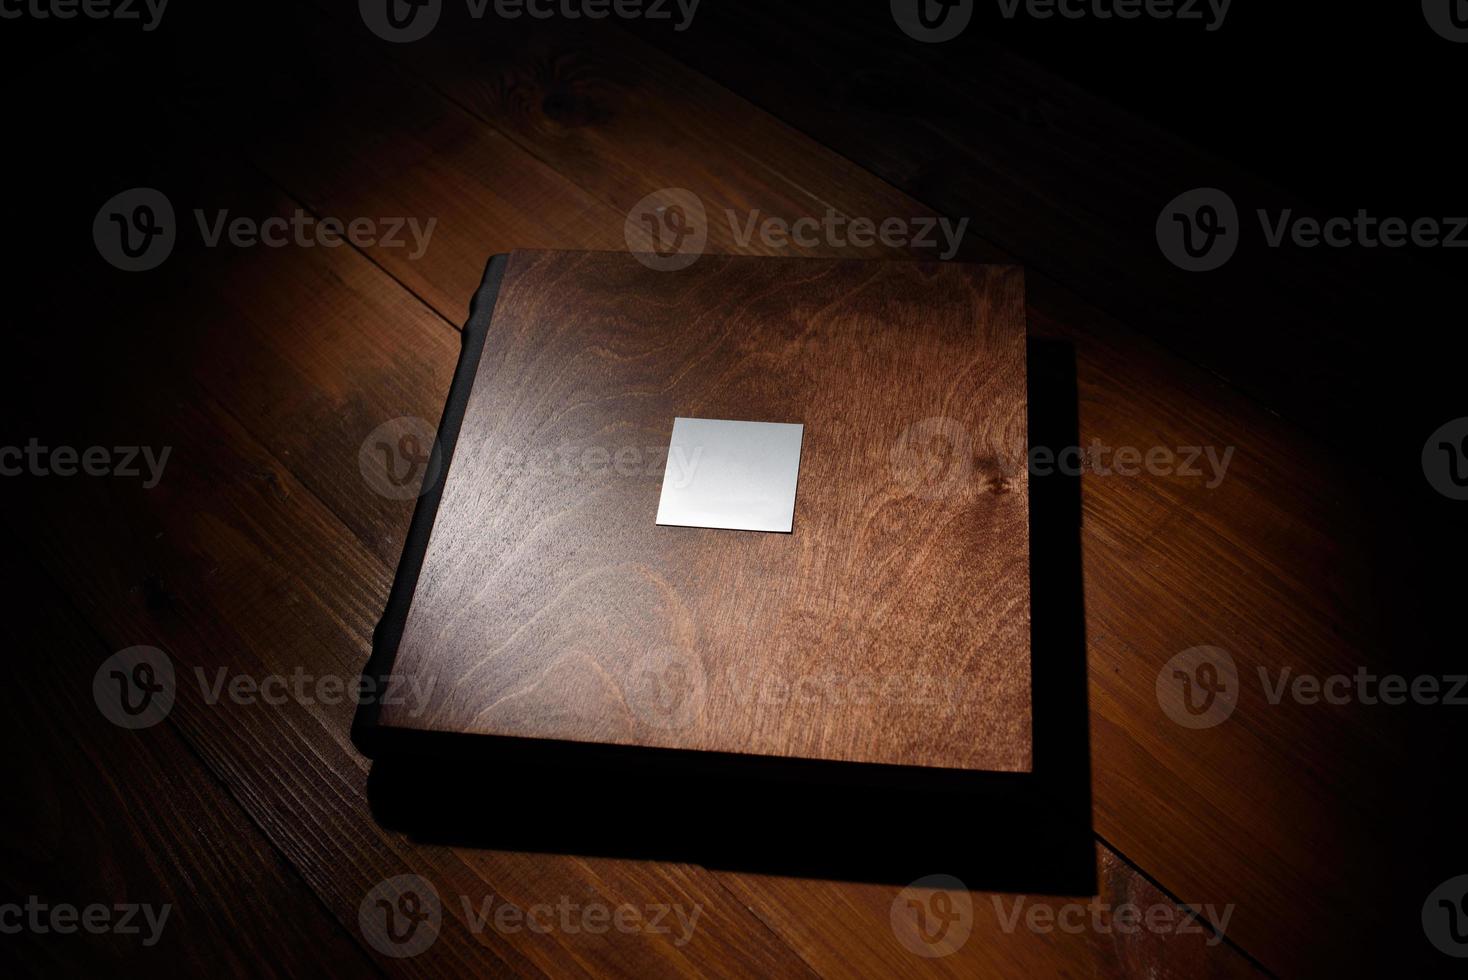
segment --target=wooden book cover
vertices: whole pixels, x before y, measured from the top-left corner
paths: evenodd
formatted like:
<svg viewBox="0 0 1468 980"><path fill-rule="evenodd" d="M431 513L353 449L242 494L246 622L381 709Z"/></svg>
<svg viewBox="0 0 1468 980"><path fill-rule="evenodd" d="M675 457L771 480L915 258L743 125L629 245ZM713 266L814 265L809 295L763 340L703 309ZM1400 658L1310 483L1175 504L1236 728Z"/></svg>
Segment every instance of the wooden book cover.
<svg viewBox="0 0 1468 980"><path fill-rule="evenodd" d="M464 352L439 432L439 470L422 498L367 675L418 694L363 706L354 735L369 755L391 750L395 734L432 732L579 745L636 746L765 757L1011 772L1031 769L1031 694L1025 320L1022 270L1006 266L704 256L685 270L660 271L631 254L536 251L492 260L465 331ZM668 453L676 418L801 425L797 487L789 533L658 524L663 483L699 465L698 451Z"/></svg>

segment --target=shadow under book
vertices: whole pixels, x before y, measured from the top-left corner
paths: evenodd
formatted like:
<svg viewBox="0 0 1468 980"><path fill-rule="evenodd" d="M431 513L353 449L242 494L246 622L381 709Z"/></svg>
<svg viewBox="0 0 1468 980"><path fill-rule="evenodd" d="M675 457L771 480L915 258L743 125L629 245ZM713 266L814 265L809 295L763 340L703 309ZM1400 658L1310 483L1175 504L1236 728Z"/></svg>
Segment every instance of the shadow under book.
<svg viewBox="0 0 1468 980"><path fill-rule="evenodd" d="M368 787L378 819L421 838L496 847L689 860L708 865L881 881L948 872L976 887L1089 895L1094 889L1079 551L1079 488L1074 478L1028 474L1029 446L1077 444L1073 356L1063 346L1026 339L1023 272L1008 266L706 256L679 272L658 271L628 253L518 252L492 259L474 300L455 377L400 565L365 674L378 690L421 692L362 704L353 740L375 763Z"/></svg>

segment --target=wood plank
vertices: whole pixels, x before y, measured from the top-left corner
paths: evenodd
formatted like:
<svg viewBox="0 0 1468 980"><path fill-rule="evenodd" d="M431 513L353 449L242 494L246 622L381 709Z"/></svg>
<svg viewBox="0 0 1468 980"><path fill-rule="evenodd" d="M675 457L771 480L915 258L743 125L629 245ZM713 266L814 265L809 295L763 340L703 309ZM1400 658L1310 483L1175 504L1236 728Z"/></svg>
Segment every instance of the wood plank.
<svg viewBox="0 0 1468 980"><path fill-rule="evenodd" d="M341 211L356 209L365 214L375 210L381 213L389 213L395 202L402 199L394 196L402 189L401 179L368 189L353 188L351 194L327 199L324 207ZM298 179L316 185L319 181L314 174L314 167L307 167L298 175L287 170L277 173L277 178L291 182ZM454 156L458 144L448 144L436 151L436 160L441 162ZM333 141L331 145L346 156L354 152L355 148L353 143ZM492 201L482 200L474 214L493 214ZM560 224L555 212L544 216L547 224ZM417 111L418 117L430 116L435 110L429 107ZM397 92L411 91L411 84L399 84L394 87ZM392 267L393 255L380 255L383 261ZM433 269L417 272L417 276L433 277ZM454 304L461 304L462 299L455 295ZM390 110L388 116L393 117L399 110ZM336 166L329 159L324 166ZM489 245L486 251L492 251L495 246ZM502 239L491 238L492 243ZM594 240L586 244L598 244ZM320 156L313 159L318 163Z"/></svg>
<svg viewBox="0 0 1468 980"><path fill-rule="evenodd" d="M1166 977L1264 977L1270 974L1224 946L1211 924L1227 923L1229 909L1184 909L1102 846L1097 848L1102 880L1096 897L1065 900L1039 896L918 889L897 892L878 886L808 882L744 874L726 876L732 890L758 910L822 977L873 976L1029 977L1059 975L1117 978L1144 975ZM1056 972L1058 949L1068 947L1078 969L1074 974ZM1154 930L1134 928L1127 923L1130 915L1153 916ZM942 936L939 915L949 915L954 938ZM939 938L930 942L917 929L923 925ZM959 935L965 936L957 951L944 953ZM920 924L915 914L924 910L933 918Z"/></svg>
<svg viewBox="0 0 1468 980"><path fill-rule="evenodd" d="M4 938L8 966L32 975L107 972L121 962L162 964L194 974L257 975L263 962L289 973L344 977L376 972L353 940L316 900L311 891L167 722L135 732L113 725L93 699L93 675L111 655L46 577L8 538L0 566L24 617L7 617L2 632L8 648L31 654L12 659L12 697L4 718L8 744L28 749L9 753L1 767L10 796L4 815L3 892L23 904L33 895L44 907L41 933L28 924ZM134 914L129 934L91 932L74 921L65 935L48 916L60 905L84 908L101 902L110 920L118 922L117 903L149 905L155 918Z"/></svg>
<svg viewBox="0 0 1468 980"><path fill-rule="evenodd" d="M1178 732L1163 724L1150 686L1158 671L1181 645L1221 638L1236 650L1246 676L1256 665L1272 666L1303 637L1299 666L1319 670L1375 657L1359 647L1364 624L1333 615L1334 609L1368 609L1366 580L1341 543L1339 530L1356 525L1363 504L1338 491L1342 469L1310 444L1270 418L1044 283L1032 281L1031 319L1040 332L1075 338L1081 351L1084 433L1115 445L1240 443L1228 481L1211 491L1194 479L1087 478L1087 568L1091 614L1092 708L1099 827L1177 893L1202 902L1245 897L1230 931L1273 961L1302 965L1313 950L1296 940L1369 889L1333 888L1328 853L1303 855L1287 828L1271 819L1276 806L1304 826L1357 812L1341 785L1369 781L1390 751L1385 745L1302 781L1274 735L1288 715L1288 735L1306 734L1309 744L1336 738L1351 726L1320 714L1244 705L1227 728L1202 734ZM675 80L659 96L684 100L660 118L747 117L726 92L661 67L655 56L633 48L617 56L616 71L587 72L602 81L596 93L603 106L636 105L652 88L639 88L639 60ZM527 109L543 96L533 64L558 64L552 53L527 47L525 59L508 69L522 80L516 100L492 118L509 132L551 134L527 145L553 160L561 130ZM621 112L594 114L597 136L575 135L577 154L557 163L592 188L602 167L626 181L636 168L607 158L619 156ZM717 177L740 190L704 192L720 203L739 193L757 201L773 178L771 166L727 155L709 135L703 154L720 158ZM819 170L819 150L779 129L768 139L797 159L792 170ZM866 183L851 191L850 213L912 213L861 205L889 191ZM1215 850L1215 840L1251 840L1267 832L1266 857ZM1343 961L1373 937L1358 929L1326 952ZM396 173L373 192L390 201L409 180ZM1364 818L1337 838L1355 847L1367 844ZM360 141L324 148L321 157L371 151ZM607 206L604 227L619 234L623 213ZM564 64L608 55L579 47ZM805 210L819 215L826 197L806 197ZM404 265L374 254L398 275L410 275ZM1208 516L1197 523L1180 519L1190 507ZM462 276L471 263L463 257L450 263ZM459 66L463 77L479 77L484 69ZM1171 812L1158 813L1151 802L1168 799ZM785 197L791 186L780 182L770 196ZM1187 549L1175 548L1171 536L1182 531ZM536 218L551 225L560 220L556 211ZM663 175L652 168L644 193ZM1152 579L1138 579L1139 567L1156 571ZM425 264L417 273L429 281L436 275ZM1326 762L1348 758L1315 753ZM1249 513L1245 524L1228 516Z"/></svg>
<svg viewBox="0 0 1468 980"><path fill-rule="evenodd" d="M1369 582L1364 559L1342 545L1373 501L1347 493L1337 465L1300 433L1037 276L1031 283L1031 319L1038 333L1072 340L1081 355L1083 441L1109 445L1235 448L1229 480L1214 488L1198 477L1092 479L1087 487L1088 563L1098 829L1185 897L1214 902L1222 895L1246 898L1234 928L1246 946L1278 964L1302 965L1309 954L1293 938L1325 920L1373 921L1375 907L1357 899L1371 890L1337 887L1341 867L1295 845L1288 825L1270 819L1278 808L1309 824L1330 821L1341 850L1370 847L1383 812L1363 817L1349 786L1379 782L1391 768L1390 740L1317 758L1330 775L1302 782L1278 742L1251 733L1278 728L1282 714L1261 701L1243 706L1236 725L1203 733L1174 731L1162 721L1152 682L1175 653L1200 643L1223 642L1235 653L1244 677L1288 659L1297 669L1326 674L1384 664L1380 647L1366 647ZM842 163L779 125L759 120L739 100L634 44L598 47L566 24L527 33L504 25L495 32L464 31L400 53L437 85L618 211L677 179L716 206L766 206L766 213L818 216L832 203L844 214L924 214L926 210L878 183L849 183ZM1380 933L1355 928L1327 953L1345 963L1362 950L1385 943ZM1262 834L1267 867L1244 850L1217 855L1208 844L1218 836L1248 841ZM1330 717L1299 711L1287 724L1358 742ZM816 174L823 161L836 168L835 186L782 180L763 198L771 173ZM596 109L571 124L527 110L527 106L564 105L567 100ZM698 157L721 160L710 186L682 179L678 168ZM631 166L620 148L649 145L664 150ZM1188 506L1215 516L1206 523L1177 522ZM1186 531L1193 554L1170 547L1169 532ZM1180 809L1168 817L1148 802L1155 794ZM731 134L741 145L762 147L759 159L726 143ZM1330 912L1295 895L1322 894ZM1151 581L1136 574L1151 563L1160 573ZM1228 759L1228 765L1199 765L1199 758ZM679 139L657 141L656 132L677 132ZM1408 889L1394 908L1410 910Z"/></svg>
<svg viewBox="0 0 1468 980"><path fill-rule="evenodd" d="M1390 281L1431 288L1402 258L1342 250L1265 249L1254 209L1318 215L1306 202L1045 70L1006 47L1006 36L973 29L953 44L912 44L895 29L884 6L833 19L816 7L778 8L750 0L700 10L701 29L672 36L643 24L638 37L733 89L757 106L941 213L971 217L977 233L1044 275L1248 391L1328 440L1381 422L1382 408L1366 398L1384 353L1366 342L1378 317L1391 311ZM1155 241L1154 221L1171 198L1193 187L1223 188L1239 207L1243 244L1227 266L1203 276L1174 268ZM756 48L766 55L755 62L746 55Z"/></svg>
<svg viewBox="0 0 1468 980"><path fill-rule="evenodd" d="M38 522L18 527L108 635L165 645L185 676L306 677L356 682L391 571L268 451L240 426L237 409L290 452L307 421L328 433L342 431L332 420L394 403L391 383L364 394L348 371L325 372L313 343L341 343L345 322L322 314L328 310L390 326L370 341L394 338L426 373L437 350L447 371L457 346L454 332L421 306L403 317L398 304L415 302L360 254L331 250L195 251L175 254L165 275L175 290L148 302L157 285L122 281L96 301L116 312L75 382L95 403L116 406L107 416L82 403L63 416L34 406L22 417L43 436L112 445L139 439L173 447L172 467L156 491L73 481L54 493L37 483L20 487ZM695 868L512 854L463 853L412 844L378 825L370 813L366 765L347 740L353 703L314 698L277 705L200 703L191 697L174 708L185 736L349 930L357 934L358 905L374 883L404 872L422 875L436 885L445 903L445 928L431 950L410 960L383 962L394 973L614 972L685 976L712 962L731 973L802 974L803 966L785 949L747 940L766 931L705 872ZM470 924L486 899L526 909L569 901L579 908L680 907L699 916L694 935L576 931L474 930ZM247 193L218 156L177 154L166 145L148 149L177 167L218 179L204 200L226 200L258 215L288 213L293 206L257 186ZM342 452L301 452L322 491L344 498L373 496L352 449L366 433L347 432ZM32 363L55 363L58 331L29 336ZM227 410L190 378L219 382L237 402ZM384 351L353 347L363 375ZM394 533L401 536L411 502L397 500ZM270 292L278 308L243 301ZM131 338L147 335L161 346L139 349ZM443 395L424 386L423 399L438 404ZM64 304L42 322L65 322ZM401 334L403 323L419 325L417 334Z"/></svg>
<svg viewBox="0 0 1468 980"><path fill-rule="evenodd" d="M208 355L194 355L189 361L212 385L221 386L239 400L252 428L276 443L298 437L291 433L313 415L292 416L293 411L319 397L314 386L308 389L312 396L304 400L297 384L272 384L268 389L271 399L240 399L236 389L248 388L248 380L269 378L273 373L291 374L286 364L276 364L272 373L269 355L251 351L260 330L275 330L267 349L280 346L288 336L306 344L324 307L341 308L366 332L349 332L337 341L347 347L381 348L390 352L387 359L396 361L409 377L423 376L413 362L416 351L433 349L412 331L401 327L417 320L396 321L391 305L356 306L358 296L369 293L370 268L362 263L360 273L347 268L339 261L330 264L331 271L317 282L341 282L343 290L319 305L305 303L309 290L295 290L285 270L292 268L285 257L272 261L249 255L227 262L227 274L210 277L208 294L244 297L264 293L266 284L283 298L277 312L258 317L235 311L234 304L207 303L211 328ZM493 866L500 888L514 888L533 896L545 894L547 873L560 866L539 857L459 851L460 859L476 866L483 863ZM283 456L316 487L346 486L348 479L327 476L334 470L351 471L353 450L362 434L325 427L342 444L333 450L328 438L317 444L316 452ZM612 873L619 882L644 882L639 891L667 896L667 880L679 881L695 872L676 866L597 861L589 863L601 877ZM1054 951L1056 971L1075 958L1078 969L1090 954L1080 944L1064 944ZM273 466L260 468L270 487L293 486L284 474L277 474ZM169 332L190 319L180 313L156 321L159 328ZM324 377L312 383L338 393L342 385ZM236 366L250 363L256 367L239 380ZM407 505L400 502L399 533L407 515ZM307 537L303 554L310 554L313 537ZM364 568L348 562L353 574L360 575ZM376 324L394 324L394 329L375 329ZM697 960L702 964L722 962L717 958ZM292 568L296 555L281 564ZM848 929L833 919L831 928ZM341 621L343 614L336 613L330 618ZM319 252L307 258L321 261ZM254 293L242 287L252 283ZM256 642L271 642L262 635ZM359 634L358 642L365 642L365 634ZM438 370L448 371L447 361Z"/></svg>
<svg viewBox="0 0 1468 980"><path fill-rule="evenodd" d="M293 660L319 671L321 661L303 661L312 640L301 640L302 619L311 633L329 637L332 627L310 622L315 601L293 588L284 598L277 595L294 562L291 555L251 558L232 549L264 549L289 538L274 510L290 515L301 551L323 547L319 536L289 512L315 504L279 463L262 454L228 418L209 407L212 426L188 417L196 414L173 402L177 389L168 396L169 427L144 410L127 419L165 437L192 469L188 480L207 480L207 491L180 487L177 478L160 484L190 507L119 500L115 491L87 490L92 507L65 495L32 502L41 527L56 527L61 514L107 513L142 540L185 541L196 555L173 555L173 545L154 546L145 560L150 569L131 604L119 600L106 580L138 581L115 552L98 562L97 539L106 525L80 525L72 535L49 535L34 542L68 574L105 626L166 645L180 666L228 664L231 673L285 672ZM331 744L318 741L295 750L321 758L309 779L295 773L300 761L281 753L293 740L261 726L280 713L297 739L314 729L292 704L271 709L196 705L182 699L175 712L211 762L269 821L270 832L290 841L290 851L332 907L368 885L362 878L394 872L382 864L396 860L436 883L443 895L502 896L523 908L567 894L609 905L701 904L709 918L683 955L669 949L672 966L638 947L585 948L589 938L568 949L531 944L531 958L541 969L559 973L574 964L665 974L720 972L711 965L740 963L762 946L741 939L723 947L725 920L700 883L706 873L681 867L604 861L582 862L594 871L594 890L568 874L556 874L563 861L528 855L455 851L402 843L363 821L354 776ZM394 972L434 974L472 968L504 969L504 965L479 962L473 949L451 955L443 948L461 935L448 925L435 946L415 959L381 963ZM831 905L822 892L834 886L792 882L807 909L824 909L824 936L871 931L870 923L843 919L844 902ZM1087 969L1096 953L1092 939L1068 936L1038 948L1037 961L1055 969ZM245 459L233 464L227 480L193 470L221 447ZM944 963L961 972L970 957L988 958L981 943L968 943ZM312 786L331 786L331 822L324 827ZM211 721L187 716L222 711L231 716L218 722L229 733L207 734L198 730ZM339 720L324 727L344 735L344 707L310 706ZM765 961L753 967L777 976L792 973L795 964ZM1180 950L1164 946L1154 962L1166 962ZM128 554L135 546L131 532L118 545ZM236 510L253 496L268 505ZM466 876L457 859L492 886ZM251 668L250 658L268 654L272 660ZM529 964L510 962L515 972L529 972ZM872 887L840 885L871 896ZM903 947L891 945L883 955L890 958ZM192 521L216 528L206 535ZM750 966L729 966L731 976ZM209 632L193 638L194 626ZM338 913L350 922L351 908ZM243 473L250 483L236 487Z"/></svg>
<svg viewBox="0 0 1468 980"><path fill-rule="evenodd" d="M474 969L525 974L579 961L589 969L646 969L658 975L686 974L703 959L786 975L799 965L768 950L730 938L752 925L705 874L644 874L634 867L517 855L459 855L445 848L416 846L377 825L369 813L365 764L346 741L353 704L343 697L310 696L323 678L349 684L359 671L367 637L343 627L341 610L324 604L347 594L312 581L301 557L310 552L332 556L342 579L364 569L376 577L384 571L320 505L203 393L173 386L161 405L140 405L124 421L167 441L176 454L163 497L77 483L31 501L44 527L72 526L76 531L35 537L33 527L20 529L117 642L150 642L166 648L186 682L171 716L220 779L237 795L347 929L356 930L359 903L376 882L408 872L433 881L444 901L445 925L436 943L419 957L383 964L395 972L442 974ZM569 896L580 905L621 906L635 891L663 895L662 904L702 907L698 931L686 945L673 945L678 936L474 931L463 897L476 912L486 898L527 908ZM209 702L205 691L221 677L297 677L308 679L308 697L278 704ZM109 521L88 526L77 516L89 514Z"/></svg>
<svg viewBox="0 0 1468 980"><path fill-rule="evenodd" d="M180 124L217 132L211 142L245 157L318 217L402 217L432 228L424 255L411 244L397 246L374 240L364 251L457 329L490 255L518 248L623 248L623 224L581 188L519 145L432 92L424 82L368 45L352 43L352 36L308 5L299 12L298 29L282 41L279 70L242 86L239 79L219 75L203 44L168 49L169 71L185 79ZM227 49L243 42L224 29L213 41Z"/></svg>

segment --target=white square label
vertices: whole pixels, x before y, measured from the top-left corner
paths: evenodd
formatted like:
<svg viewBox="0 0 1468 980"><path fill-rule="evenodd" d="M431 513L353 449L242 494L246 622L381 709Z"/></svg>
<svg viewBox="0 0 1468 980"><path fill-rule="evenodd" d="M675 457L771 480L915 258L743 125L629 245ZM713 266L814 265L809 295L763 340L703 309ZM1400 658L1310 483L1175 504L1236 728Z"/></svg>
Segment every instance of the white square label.
<svg viewBox="0 0 1468 980"><path fill-rule="evenodd" d="M675 417L664 475L656 524L665 525L791 533L804 425L800 424L718 420Z"/></svg>

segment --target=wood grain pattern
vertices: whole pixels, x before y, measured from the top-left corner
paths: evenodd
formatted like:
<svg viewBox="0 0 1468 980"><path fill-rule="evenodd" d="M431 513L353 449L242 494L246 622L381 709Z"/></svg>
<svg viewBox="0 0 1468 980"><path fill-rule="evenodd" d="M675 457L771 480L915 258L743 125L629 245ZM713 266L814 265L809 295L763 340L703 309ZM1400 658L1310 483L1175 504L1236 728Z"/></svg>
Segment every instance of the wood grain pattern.
<svg viewBox="0 0 1468 980"><path fill-rule="evenodd" d="M292 676L354 679L365 656L371 624L358 605L380 608L391 572L301 483L206 393L182 380L169 360L113 347L115 377L92 379L120 410L88 435L109 445L141 431L174 448L174 466L155 494L125 483L72 481L53 488L34 481L14 488L35 520L13 530L95 618L105 642L117 648L143 641L166 649L183 681L169 720L309 886L315 907L323 906L383 969L398 976L535 975L572 972L690 976L706 961L722 964L726 975L802 976L804 967L783 945L762 943L766 930L702 868L501 852L468 852L417 843L383 827L373 817L367 793L368 763L350 747L348 731L354 706L348 700L290 696L281 703L209 701L198 678ZM700 925L691 941L675 945L676 934L507 931L475 927L470 914L487 898L522 908L564 899L584 905L673 904L700 908ZM431 949L412 959L390 960L365 945L358 923L359 902L378 881L409 872L433 882L444 901L444 925ZM287 253L257 253L276 288L299 300L297 317L276 324L281 332L314 331L308 294L345 302L354 289L389 300L401 290L356 253L322 251L304 265ZM242 322L212 301L201 307L135 308L136 330L213 318L222 325ZM188 270L219 282L266 271L220 258ZM259 338L225 328L218 351L254 347ZM345 467L326 453L305 467L319 481Z"/></svg>
<svg viewBox="0 0 1468 980"><path fill-rule="evenodd" d="M886 10L874 8L836 19L817 6L784 7L755 0L739 0L702 11L704 29L675 36L649 28L637 31L642 38L942 214L970 216L985 240L1026 259L1028 270L1043 273L1297 420L1308 423L1327 441L1356 426L1342 425L1340 415L1360 411L1360 422L1375 425L1379 410L1368 396L1381 356L1344 325L1360 321L1366 303L1385 316L1391 305L1373 266L1345 254L1323 257L1247 249L1215 276L1198 277L1174 268L1157 249L1152 220L1172 196L1190 187L1225 187L1234 200L1309 210L1290 194L1020 57L987 31L971 30L958 44L913 44L893 35Z"/></svg>
<svg viewBox="0 0 1468 980"><path fill-rule="evenodd" d="M1214 488L1197 478L1087 475L1084 543L1097 830L1176 893L1200 901L1238 900L1233 935L1273 969L1317 969L1320 957L1343 968L1383 949L1399 949L1417 928L1411 885L1397 880L1398 869L1378 869L1396 896L1391 939L1374 926L1382 908L1355 868L1337 856L1370 849L1393 804L1381 787L1403 745L1319 712L1281 710L1259 698L1219 729L1179 732L1159 709L1154 679L1172 655L1193 645L1220 644L1234 652L1243 675L1256 678L1259 668L1349 674L1365 662L1387 670L1392 647L1371 641L1375 569L1351 545L1374 502L1353 490L1352 470L1312 439L1204 370L1164 350L1046 276L1027 271L1031 332L1076 344L1082 395L1081 443L1136 447L1206 445L1235 451L1226 481ZM809 177L829 151L770 120L751 117L741 98L700 76L669 85L685 71L643 45L593 46L571 24L521 33L461 33L399 55L435 84L617 210L676 180L683 157L720 158L718 174L690 188L718 206L761 207L768 213L820 216L828 205L845 214L927 214L930 209L879 180L853 180L839 159L828 181ZM575 92L599 107L594 120L571 127L524 108L582 81ZM629 167L620 148L648 137L640 110L649 99L679 139L664 151ZM1316 748L1311 765L1331 774L1302 780L1289 746L1301 739ZM728 149L717 127L683 123L722 117L758 155ZM1317 949L1296 941L1299 934L1355 922L1340 938ZM1301 847L1294 827L1321 826L1322 847ZM965 254L988 259L998 250L970 235ZM770 168L802 178L759 190ZM548 78L536 66L559 64L575 83ZM1009 203L984 200L977 225ZM1218 847L1220 841L1251 841L1250 847ZM710 221L711 243L722 223Z"/></svg>
<svg viewBox="0 0 1468 980"><path fill-rule="evenodd" d="M1134 874L1128 865L1103 847L1097 847L1100 884L1094 898L1065 900L1042 896L973 892L969 938L955 955L929 959L915 968L910 948L894 938L890 925L892 889L874 885L810 882L750 874L729 874L725 879L733 893L760 910L763 917L821 976L857 979L870 976L1003 977L1081 976L1109 980L1146 976L1180 980L1268 977L1268 973L1238 954L1222 954L1219 937L1208 927L1204 910L1184 911L1152 884ZM1198 929L1161 935L1143 930L1125 931L1114 928L1113 910L1129 905L1182 919L1191 914ZM1073 922L1083 919L1092 924L1077 931L1032 932L1021 923L1037 907ZM1073 974L1062 969L1056 957L1063 949L1083 963ZM846 928L832 928L833 921L848 923ZM1206 911L1218 918L1219 909Z"/></svg>
<svg viewBox="0 0 1468 980"><path fill-rule="evenodd" d="M111 653L61 595L47 575L24 556L7 533L0 570L27 616L6 619L0 632L8 648L36 654L13 660L10 680L26 696L13 699L2 723L8 744L32 748L7 754L0 767L12 803L0 817L0 892L7 902L35 899L45 907L105 905L113 922L117 903L147 904L156 917L134 916L137 932L34 932L8 915L2 953L12 975L98 975L125 960L139 967L202 975L257 976L262 963L291 963L300 971L322 976L362 976L373 967L353 938L317 901L311 889L198 758L177 731L166 727L138 732L117 728L99 712L92 696L92 675Z"/></svg>
<svg viewBox="0 0 1468 980"><path fill-rule="evenodd" d="M1290 828L1341 808L1340 782L1354 767L1339 765L1336 779L1301 782L1280 743L1250 736L1269 716L1205 733L1180 733L1162 725L1151 680L1185 637L1226 637L1235 648L1265 650L1275 634L1272 623L1288 622L1290 636L1310 638L1304 659L1315 666L1350 663L1360 647L1342 647L1322 595L1367 608L1359 571L1331 531L1361 522L1347 501L1317 492L1319 486L1342 486L1345 473L1297 433L1206 374L1168 355L1043 278L1029 275L1031 329L1074 341L1079 351L1084 435L1109 444L1239 443L1231 479L1211 492L1194 480L1104 479L1085 481L1093 761L1098 829L1176 892L1199 901L1238 901L1230 932L1273 965L1299 963L1309 947L1295 940L1312 925L1350 910L1351 890L1313 882L1339 879L1325 857L1290 846ZM708 201L738 202L787 217L816 214L829 202L849 214L924 214L926 209L838 160L786 127L749 115L738 97L634 44L599 49L560 29L528 40L518 30L449 37L425 51L401 52L437 86L599 199L606 242L616 244L628 205L676 177L666 153L721 159L715 179L695 189ZM679 119L732 118L743 141L763 147L760 162L724 145L719 131L686 132L663 153L625 163L640 107L650 104L675 128ZM535 107L555 93L536 65L563 64L575 79L605 80L582 95L602 107L584 133L542 116ZM397 252L376 255L395 276L426 279L446 319L461 318L464 290L454 294L434 248L416 267ZM394 177L325 198L336 208L368 211L413 198L412 181ZM537 214L547 228L593 227L568 203ZM286 184L314 180L321 157L301 158L275 176ZM813 192L768 178L769 168L807 175L820 173L824 161L831 179L804 178ZM1267 867L1244 849L1217 850L1216 841L1262 839ZM359 133L327 149L334 155L371 152L372 141ZM819 923L835 944L855 941L857 931L837 919ZM476 197L476 216L511 206L488 191ZM1246 610L1247 634L1223 614ZM1351 946L1336 942L1327 951L1345 963ZM1169 533L1187 531L1191 544L1175 549ZM1200 522L1179 522L1188 507L1207 516ZM492 233L485 251L514 244ZM1271 808L1284 806L1293 817L1276 823ZM477 172L467 159L455 185ZM1302 890L1318 896L1311 904L1291 899ZM970 238L975 255L997 254ZM461 148L450 141L438 153L445 158ZM1191 548L1211 557L1202 564L1191 561ZM1160 571L1141 580L1138 571L1151 565ZM1266 806L1256 787L1271 786Z"/></svg>
<svg viewBox="0 0 1468 980"><path fill-rule="evenodd" d="M627 253L516 253L512 255L393 672L435 692L426 711L386 706L382 724L433 730L893 764L1026 772L1030 764L1028 549L1022 276L1008 267L708 258L676 274L649 268ZM698 456L664 458L674 416L805 424L794 531L790 536L655 526L659 487L699 466ZM994 479L973 478L969 459L992 460Z"/></svg>
<svg viewBox="0 0 1468 980"><path fill-rule="evenodd" d="M434 416L452 366L457 325L485 254L517 246L618 248L625 212L638 198L691 172L705 200L797 217L834 204L849 214L927 214L924 207L716 85L644 47L549 38L534 45L505 25L462 36L462 59L434 43L393 51L366 39L353 9L341 8L343 30L284 32L243 21L205 44L158 35L162 61L88 57L75 66L76 160L98 145L117 146L116 159L173 158L86 186L78 228L116 187L156 182L177 202L273 214L304 202L319 214L441 216L441 230L421 261L395 249L217 252L203 265L170 263L87 301L104 316L78 317L74 272L98 263L89 241L61 281L34 287L37 356L20 359L54 394L91 388L63 370L79 343L106 335L122 348L97 399L120 440L174 444L174 468L159 490L73 481L6 481L17 500L5 517L108 645L159 642L187 666L351 674L362 664L412 502L382 500L362 483L355 454L372 425L400 415ZM1372 660L1362 633L1373 598L1348 536L1368 515L1345 493L1354 463L1333 458L1268 413L1031 272L1031 330L1074 340L1079 352L1084 436L1115 444L1238 444L1229 480L1213 491L1185 478L1085 478L1092 760L1104 895L1147 895L1139 866L1175 900L1238 904L1225 944L1209 947L1063 934L1006 933L987 920L952 958L920 961L898 944L887 922L893 887L777 878L679 865L434 846L381 830L367 808L364 764L346 742L349 706L209 710L185 703L169 724L307 886L309 897L280 896L283 913L325 907L352 935L362 891L384 875L411 871L432 877L445 891L500 894L522 906L572 893L614 901L702 901L712 924L685 948L643 937L474 934L457 918L423 958L373 961L391 976L458 974L940 974L987 976L1235 975L1248 969L1234 942L1281 973L1347 972L1395 921L1417 915L1351 855L1379 855L1384 786L1371 784L1400 742L1385 736L1395 717L1245 703L1224 727L1183 733L1160 716L1151 683L1179 646L1217 640L1237 651L1242 672L1284 661L1317 673ZM216 177L224 168L198 145L217 126L233 158L253 160L286 197L184 194L188 172ZM121 72L159 93L184 79L194 117L160 124L158 110L87 97ZM258 109L259 81L235 69L269 49L280 101ZM281 972L308 973L315 963L303 951L276 948ZM387 56L410 59L422 82L392 68ZM179 145L129 142L164 131ZM75 836L57 831L57 852L76 848ZM970 258L999 254L972 240ZM972 894L982 915L996 896ZM72 442L101 435L71 428Z"/></svg>

